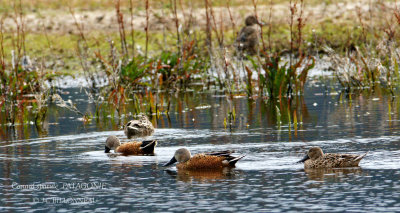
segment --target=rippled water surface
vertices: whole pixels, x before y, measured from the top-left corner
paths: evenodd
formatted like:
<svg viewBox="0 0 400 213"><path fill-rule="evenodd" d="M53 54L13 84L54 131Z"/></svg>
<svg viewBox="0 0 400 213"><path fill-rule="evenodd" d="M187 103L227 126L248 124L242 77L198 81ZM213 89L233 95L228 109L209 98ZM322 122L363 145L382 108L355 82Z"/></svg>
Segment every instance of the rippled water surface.
<svg viewBox="0 0 400 213"><path fill-rule="evenodd" d="M109 135L116 135L124 142L129 141L111 118L109 122L84 124L75 114L54 106L44 133L35 130L33 126L17 128L14 134L3 127L0 144L0 158L2 162L0 169L0 212L15 211L23 212L40 211L74 212L79 211L117 212L124 211L239 211L284 211L328 211L332 212L355 211L400 211L400 124L398 100L378 93L354 95L350 98L331 92L325 92L319 85L309 86L303 101L293 103L290 111L281 110L281 125L277 125L277 111L261 100L253 101L238 97L232 101L236 115L231 125L223 125L228 112L226 97L210 93L199 94L187 92L180 102L176 102L169 117L163 115L151 121L158 127L151 138L159 140L155 156L128 156L108 155L104 153L104 142ZM166 169L160 166L167 162L179 147L187 147L193 154L228 149L247 156L238 162L236 168L231 170L203 172L180 172L173 167ZM320 146L327 152L338 152L358 154L369 152L358 168L319 170L304 170L303 165L295 163L302 158L306 150L313 146ZM78 89L69 89L64 98L71 98L82 111L91 107ZM295 126L294 114L298 124Z"/></svg>

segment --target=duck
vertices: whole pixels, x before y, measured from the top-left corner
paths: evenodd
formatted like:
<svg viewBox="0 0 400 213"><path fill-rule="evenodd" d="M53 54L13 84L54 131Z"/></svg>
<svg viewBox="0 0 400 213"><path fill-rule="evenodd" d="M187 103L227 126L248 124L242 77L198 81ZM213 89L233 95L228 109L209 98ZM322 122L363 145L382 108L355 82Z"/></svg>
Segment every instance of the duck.
<svg viewBox="0 0 400 213"><path fill-rule="evenodd" d="M236 44L237 50L241 53L245 52L250 55L255 55L258 51L257 52L258 46L258 40L259 42L258 35L259 32L255 25L262 25L262 23L257 20L256 16L252 15L249 16L245 18L245 25L240 31L236 39Z"/></svg>
<svg viewBox="0 0 400 213"><path fill-rule="evenodd" d="M133 137L149 136L153 134L154 130L153 124L150 121L147 117L147 116L142 114L139 120L132 120L127 123L124 127L124 132L125 134L128 138L129 139Z"/></svg>
<svg viewBox="0 0 400 213"><path fill-rule="evenodd" d="M178 170L205 170L222 169L228 167L234 168L237 162L245 156L240 156L236 157L232 156L231 157L232 151L225 151L209 153L202 153L192 156L189 150L185 148L179 148L175 153L171 160L167 163L162 166L166 167L178 162L176 166Z"/></svg>
<svg viewBox="0 0 400 213"><path fill-rule="evenodd" d="M306 169L325 168L332 168L353 167L358 167L360 161L366 156L368 152L364 154L360 155L349 154L329 153L324 154L324 153L320 147L313 147L311 148L310 148L306 155L302 160L298 161L298 163L304 163L304 168Z"/></svg>
<svg viewBox="0 0 400 213"><path fill-rule="evenodd" d="M154 154L154 149L157 144L157 140L151 140L139 142L131 142L125 143L121 145L120 140L115 136L109 136L106 141L105 149L105 153L110 153L110 150L114 150L114 152L120 153L124 155L150 155Z"/></svg>

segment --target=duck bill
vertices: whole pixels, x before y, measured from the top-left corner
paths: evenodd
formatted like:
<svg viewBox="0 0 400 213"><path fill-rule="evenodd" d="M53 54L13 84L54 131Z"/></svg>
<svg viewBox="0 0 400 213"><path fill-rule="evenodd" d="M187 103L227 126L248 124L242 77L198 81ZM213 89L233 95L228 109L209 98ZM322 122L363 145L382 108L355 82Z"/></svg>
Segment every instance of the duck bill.
<svg viewBox="0 0 400 213"><path fill-rule="evenodd" d="M307 160L311 158L307 155L309 154L306 154L303 159L297 162L298 163L303 163Z"/></svg>
<svg viewBox="0 0 400 213"><path fill-rule="evenodd" d="M138 128L130 126L127 126L128 129L132 131L136 131L135 132L139 130Z"/></svg>
<svg viewBox="0 0 400 213"><path fill-rule="evenodd" d="M109 153L111 149L106 146L105 147L105 153Z"/></svg>
<svg viewBox="0 0 400 213"><path fill-rule="evenodd" d="M169 162L163 165L163 167L166 167L173 164L177 162L176 158L174 156Z"/></svg>

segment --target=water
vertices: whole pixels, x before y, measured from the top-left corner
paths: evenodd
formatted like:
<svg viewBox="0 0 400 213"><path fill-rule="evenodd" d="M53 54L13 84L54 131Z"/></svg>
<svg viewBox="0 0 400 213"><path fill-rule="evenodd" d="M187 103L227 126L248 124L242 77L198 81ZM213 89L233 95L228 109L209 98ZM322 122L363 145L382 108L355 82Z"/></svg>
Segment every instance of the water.
<svg viewBox="0 0 400 213"><path fill-rule="evenodd" d="M281 107L282 125L277 125L276 111L263 101L250 101L246 98L235 98L232 102L235 108L236 118L230 127L225 128L224 121L228 112L226 98L215 93L200 94L193 92L186 93L180 102L175 102L169 118L163 115L158 119L152 118L157 128L152 138L159 140L155 156L127 156L105 155L104 144L108 135L116 135L124 142L128 141L119 127L120 123L111 120L100 124L94 123L85 124L73 113L52 105L50 116L43 132L38 131L32 126L18 126L12 135L3 127L0 144L0 158L3 163L0 169L0 212L30 212L41 211L64 212L144 211L148 212L185 211L252 211L263 212L318 211L340 212L347 211L400 211L400 134L399 101L379 92L355 95L349 99L334 93L325 93L322 85L308 86L303 102L293 103L289 111ZM179 172L173 167L166 169L160 166L167 162L179 147L187 147L193 153L221 150L236 150L237 155L247 155L236 164L236 169L214 172ZM306 150L313 146L320 146L327 152L336 152L360 154L370 151L358 168L319 170L304 170L303 165L295 163L302 158ZM77 89L67 89L69 93L62 98L72 98L80 110L91 109L82 93ZM294 126L293 114L297 114L298 126Z"/></svg>

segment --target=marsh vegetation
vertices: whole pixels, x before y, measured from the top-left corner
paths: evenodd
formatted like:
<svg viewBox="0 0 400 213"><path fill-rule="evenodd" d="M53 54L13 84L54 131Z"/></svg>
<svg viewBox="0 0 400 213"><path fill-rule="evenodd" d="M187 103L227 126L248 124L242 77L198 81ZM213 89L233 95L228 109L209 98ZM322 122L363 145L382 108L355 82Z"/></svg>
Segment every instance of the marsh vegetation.
<svg viewBox="0 0 400 213"><path fill-rule="evenodd" d="M231 103L235 96L243 96L251 100L262 99L279 117L276 125L280 125L283 117L288 117L285 122L296 127L301 110L295 110L305 94L304 89L310 79L325 83L325 93L344 93L349 100L355 94L364 91L375 93L377 89L395 98L399 84L399 53L398 49L400 13L396 3L391 1L349 1L325 2L296 0L284 1L251 1L251 5L238 0L214 1L186 1L178 0L151 2L147 1L59 1L55 2L43 0L29 1L18 0L10 2L3 2L0 30L1 124L6 127L34 124L39 130L46 119L49 104L55 104L79 114L84 122L104 122L109 116L119 123L126 122L126 118L142 112L152 116L168 115L176 110L171 108L172 94L188 91L206 91L223 93L228 101L224 123L227 128L239 113ZM249 55L237 51L235 41L247 15L254 15L262 25L258 26L259 36L257 54ZM65 79L84 79L85 84L81 90L94 105L95 110L79 111L70 100L62 100L60 83ZM329 75L309 75L313 71Z"/></svg>

